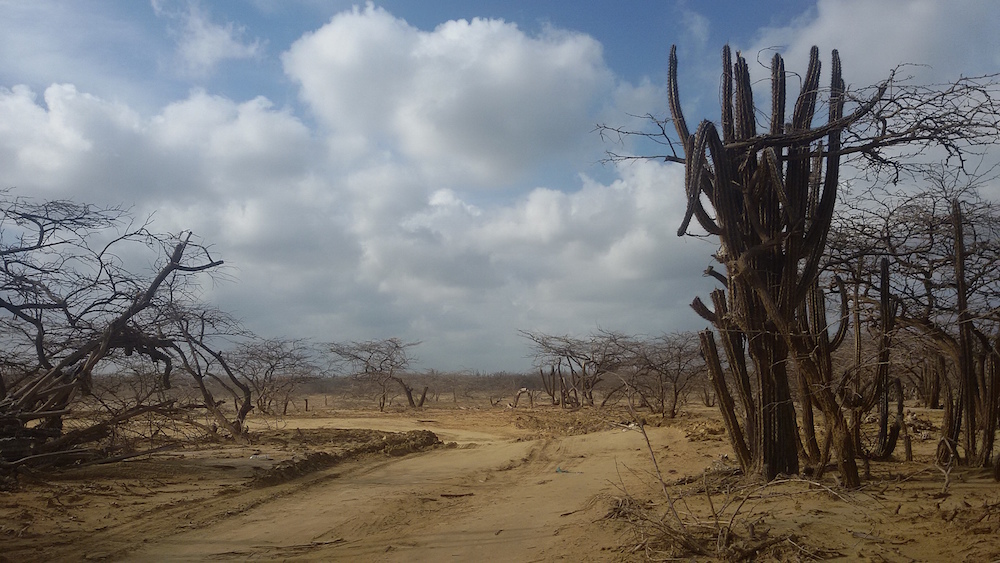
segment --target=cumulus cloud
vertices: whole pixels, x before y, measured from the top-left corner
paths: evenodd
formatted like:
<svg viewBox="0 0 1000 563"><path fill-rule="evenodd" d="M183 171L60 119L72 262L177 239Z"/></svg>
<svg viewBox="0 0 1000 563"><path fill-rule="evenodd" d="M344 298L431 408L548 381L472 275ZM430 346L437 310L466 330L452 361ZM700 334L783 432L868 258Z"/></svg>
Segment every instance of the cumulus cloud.
<svg viewBox="0 0 1000 563"><path fill-rule="evenodd" d="M219 63L227 60L256 58L262 54L263 48L260 39L245 40L246 28L231 22L220 24L214 23L197 2L188 2L184 10L178 11L169 6L167 0L151 0L156 15L180 22L180 28L174 31L177 41L177 50L184 70L197 76L202 76L211 73Z"/></svg>
<svg viewBox="0 0 1000 563"><path fill-rule="evenodd" d="M142 127L139 115L123 104L107 101L86 93L78 92L75 86L67 84L55 84L46 89L41 99L28 87L21 85L10 89L0 88L0 166L4 171L4 179L9 185L18 186L28 185L51 197L67 197L79 190L81 184L89 184L105 174L109 174L108 163L118 155L129 152L142 142ZM117 170L116 174L129 174L127 167Z"/></svg>
<svg viewBox="0 0 1000 563"><path fill-rule="evenodd" d="M301 97L334 135L355 139L361 150L384 149L418 165L416 171L432 182L443 184L462 179L463 188L504 185L544 162L579 147L587 139L599 101L614 88L613 76L603 64L600 44L589 36L549 28L536 37L526 35L516 25L499 20L448 21L429 32L418 30L384 10L370 5L336 15L326 26L298 40L283 57L286 73L301 85Z"/></svg>
<svg viewBox="0 0 1000 563"><path fill-rule="evenodd" d="M315 160L319 152L307 127L286 109L277 109L267 98L259 97L240 104L220 96L211 96L200 90L194 90L187 99L169 105L151 122L151 139L168 154L187 158L188 162L202 164L200 175L205 183L198 194L204 196L206 192L225 196L273 191L275 182L309 172L311 162Z"/></svg>
<svg viewBox="0 0 1000 563"><path fill-rule="evenodd" d="M301 112L254 93L245 97L189 86L150 111L72 83L0 86L0 185L43 197L67 197L95 203L132 205L138 214L154 213L155 230L192 229L212 245L236 282L205 287L206 298L246 320L248 326L266 336L312 337L319 341L395 337L424 341L417 351L422 366L443 369L516 369L529 365L517 329L582 334L600 327L642 333L704 327L688 306L693 296L707 294L715 283L700 276L715 248L706 241L675 236L683 208L683 167L654 160L594 167L606 147L592 129L599 122L637 128L636 114L663 114L664 84L623 84L605 64L601 45L589 35L550 27L529 34L511 22L493 19L456 20L423 30L372 4L339 13L292 44L282 56L283 69L303 104ZM792 71L813 43L842 49L846 77L857 85L875 81L899 61L923 62L968 74L998 61L980 17L926 2L876 3L848 0L818 3L816 9L787 27L761 30L756 45L783 45ZM174 38L193 49L185 58L207 73L227 58L259 56L263 45L236 24L215 24L197 3L175 8L157 1L161 15L178 24ZM717 84L683 93L684 99L710 98L716 112ZM707 23L691 12L688 31L703 36ZM868 23L890 16L906 20L885 29ZM967 51L976 55L959 70L944 62L963 59ZM653 150L624 144L616 152ZM850 26L850 44L839 40ZM947 30L944 40L931 29Z"/></svg>
<svg viewBox="0 0 1000 563"><path fill-rule="evenodd" d="M676 273L703 268L707 249L680 243L674 234L679 211L681 167L648 161L584 173L600 153L600 139L591 131L595 122L653 110L663 86L620 84L602 61L600 45L586 35L548 28L533 37L500 20L453 21L424 32L371 5L339 14L318 30L299 39L284 56L285 70L301 87L301 96L320 123L319 130L263 96L241 101L197 88L148 115L68 85L52 85L39 94L24 85L0 90L0 182L41 194L132 206L139 215L154 213L154 229L171 232L190 228L212 245L237 282L205 287L205 298L245 319L251 328L263 334L335 340L398 336L425 341L420 354L429 368L516 369L527 364L518 328L577 334L602 326L648 333L674 326L670 319L690 317L685 306L697 289ZM527 184L553 165L571 170L558 184Z"/></svg>
<svg viewBox="0 0 1000 563"><path fill-rule="evenodd" d="M819 0L814 8L787 26L762 29L748 52L752 53L776 47L782 51L788 69L805 68L810 47L817 44L827 61L831 49L838 49L843 62L845 80L855 88L864 87L885 79L891 70L900 64L921 65L908 67L905 72L921 82L940 82L954 80L960 72L967 76L995 72L1000 60L1000 45L996 40L996 4L990 0L960 0L944 3L933 0L895 0L876 2L861 0Z"/></svg>
<svg viewBox="0 0 1000 563"><path fill-rule="evenodd" d="M697 286L684 281L681 273L702 270L709 250L706 245L683 245L674 233L682 210L679 186L684 171L678 167L646 160L620 167L618 180L607 185L582 176L578 190L567 192L539 187L512 204L483 209L461 201L451 192L434 193L426 210L412 215L405 224L411 231L410 238L392 240L406 245L393 251L391 263L408 273L406 279L391 275L380 276L403 301L420 302L435 291L450 287L451 297L464 296L464 302L482 302L490 305L478 310L491 311L490 322L507 324L512 332L519 327L557 327L561 330L588 330L599 325L654 332L664 319L649 315L647 307L658 308L652 295L669 293L671 287L687 300L697 294ZM475 306L463 314L477 314ZM425 262L432 267L418 267Z"/></svg>

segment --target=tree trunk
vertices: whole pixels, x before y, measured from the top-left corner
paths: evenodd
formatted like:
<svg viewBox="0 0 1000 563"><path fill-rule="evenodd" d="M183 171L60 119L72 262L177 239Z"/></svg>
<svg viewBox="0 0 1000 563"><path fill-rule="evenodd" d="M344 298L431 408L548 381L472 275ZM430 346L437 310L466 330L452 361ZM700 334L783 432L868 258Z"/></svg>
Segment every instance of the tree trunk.
<svg viewBox="0 0 1000 563"><path fill-rule="evenodd" d="M793 475L799 473L798 454L796 444L797 427L795 413L788 385L786 368L788 357L785 346L773 335L763 334L750 339L751 358L754 360L760 395L758 419L760 426L755 447L755 467L767 481L771 480L780 474Z"/></svg>
<svg viewBox="0 0 1000 563"><path fill-rule="evenodd" d="M709 329L699 333L702 348L709 371L709 376L717 397L719 408L726 426L728 435L736 457L745 474L749 474L752 469L753 460L743 432L739 424L733 400L727 385L713 334Z"/></svg>
<svg viewBox="0 0 1000 563"><path fill-rule="evenodd" d="M889 459L895 448L903 418L897 417L890 428L889 422L890 412L890 398L894 391L898 393L897 400L901 409L903 399L899 380L891 381L889 372L890 362L890 334L894 327L895 309L890 303L888 258L882 258L880 265L880 335L876 373L876 385L875 392L878 398L878 407L879 425L876 446L871 455L874 459Z"/></svg>
<svg viewBox="0 0 1000 563"><path fill-rule="evenodd" d="M928 394L927 406L931 409L941 409L940 403L942 386L942 379L944 375L946 367L945 360L943 355L938 354L934 365L931 369L931 378L930 387Z"/></svg>
<svg viewBox="0 0 1000 563"><path fill-rule="evenodd" d="M981 464L984 468L989 466L992 458L997 428L1000 421L1000 378L1000 364L1000 334L993 337L989 353L985 359L986 365L986 380L984 403L984 441L981 453Z"/></svg>
<svg viewBox="0 0 1000 563"><path fill-rule="evenodd" d="M809 463L816 464L820 462L821 454L816 435L813 399L808 383L801 371L797 369L800 398L800 405L802 422L803 448L804 453Z"/></svg>
<svg viewBox="0 0 1000 563"><path fill-rule="evenodd" d="M978 384L974 371L972 341L972 321L967 302L968 291L965 276L965 250L961 209L957 199L952 202L952 215L954 238L954 263L959 325L959 357L958 366L961 388L960 399L964 422L965 434L963 443L967 463L972 464L978 462L977 449L977 429L975 403L979 393Z"/></svg>

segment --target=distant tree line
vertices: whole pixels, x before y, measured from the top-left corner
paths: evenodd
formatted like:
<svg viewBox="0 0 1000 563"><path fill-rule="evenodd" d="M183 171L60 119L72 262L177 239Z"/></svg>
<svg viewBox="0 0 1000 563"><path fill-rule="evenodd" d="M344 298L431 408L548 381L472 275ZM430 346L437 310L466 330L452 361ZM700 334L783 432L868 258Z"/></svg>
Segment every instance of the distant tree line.
<svg viewBox="0 0 1000 563"><path fill-rule="evenodd" d="M695 388L702 392L706 402L712 402L710 396L704 395L707 372L695 332L678 332L649 337L606 331L599 331L583 338L545 334L540 332L521 331L522 335L531 342L542 388L552 404L568 408L614 404L625 399L628 405L672 418L676 416L678 407ZM600 402L596 402L594 390L603 382L605 390Z"/></svg>

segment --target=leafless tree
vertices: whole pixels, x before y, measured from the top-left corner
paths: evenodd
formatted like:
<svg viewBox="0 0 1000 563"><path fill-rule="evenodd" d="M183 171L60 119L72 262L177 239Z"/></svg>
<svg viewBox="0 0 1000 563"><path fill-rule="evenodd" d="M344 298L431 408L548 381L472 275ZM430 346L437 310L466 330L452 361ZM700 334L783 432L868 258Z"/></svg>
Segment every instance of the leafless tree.
<svg viewBox="0 0 1000 563"><path fill-rule="evenodd" d="M626 397L632 407L648 408L651 412L673 418L677 413L677 408L700 378L707 375L697 333L690 332L676 332L652 337L603 331L599 336L605 339L607 348L614 350L614 374L620 383L606 392L602 406L614 403Z"/></svg>
<svg viewBox="0 0 1000 563"><path fill-rule="evenodd" d="M864 253L883 256L887 267L891 262L891 275L884 276L900 309L895 314L899 334L922 339L926 358L920 371L928 377L929 393L936 398L942 384L958 389L957 401L949 411L944 438L950 445L942 455L961 450L969 464L987 465L992 458L1000 385L997 376L1000 345L1000 274L995 266L1000 260L1000 207L981 197L977 187L992 177L966 173L958 169L939 167L926 170L919 189L865 192L863 201L854 203L851 213L841 219L843 234L833 249L841 256ZM952 378L942 377L948 374L943 362L950 362Z"/></svg>
<svg viewBox="0 0 1000 563"><path fill-rule="evenodd" d="M398 385L403 391L411 408L422 407L425 402L428 388L424 387L419 397L414 398L414 388L407 384L404 375L413 359L409 354L409 349L420 344L420 342L404 342L396 337L383 340L371 340L329 344L330 351L351 377L362 382L372 384L376 386L380 412L384 409L389 398L390 387Z"/></svg>
<svg viewBox="0 0 1000 563"><path fill-rule="evenodd" d="M202 398L204 407L214 419L217 428L221 428L237 441L246 443L249 439L245 420L254 408L252 388L238 373L230 363L226 350L232 348L234 339L253 338L232 316L216 309L204 307L173 307L168 311L169 325L174 343L172 351L179 358L183 370L194 380ZM224 403L230 399L234 402L231 412L224 407ZM220 400L216 398L217 392L225 393L226 397Z"/></svg>
<svg viewBox="0 0 1000 563"><path fill-rule="evenodd" d="M206 246L198 244L191 233L157 237L145 223L136 223L124 209L98 208L66 201L37 202L3 193L0 203L0 307L10 315L0 320L0 336L4 341L6 367L0 386L0 452L6 464L31 464L34 460L73 457L75 447L106 437L114 426L142 413L172 408L172 400L135 404L89 423L65 430L62 423L84 397L92 396L93 378L113 355L140 356L162 366L160 385L169 389L173 363L167 351L174 344L160 334L159 325L165 321L162 312L170 303L193 299L187 292L196 274L218 268L223 262L214 259ZM158 267L147 276L137 275L124 259L132 253L162 253Z"/></svg>
<svg viewBox="0 0 1000 563"><path fill-rule="evenodd" d="M279 405L283 415L287 410L288 402L295 388L302 383L318 375L320 371L314 356L314 351L309 343L300 339L252 339L241 343L226 352L229 363L250 388L255 400L258 412L262 414L275 414L275 406Z"/></svg>
<svg viewBox="0 0 1000 563"><path fill-rule="evenodd" d="M627 336L618 333L601 331L586 338L553 335L523 330L519 333L533 343L536 366L540 371L547 392L554 396L558 393L558 402L567 409L585 405L594 406L594 389L605 377L623 366L626 350L620 342ZM546 379L546 370L551 378Z"/></svg>
<svg viewBox="0 0 1000 563"><path fill-rule="evenodd" d="M698 335L693 332L676 332L641 341L633 361L636 368L648 376L640 380L647 390L645 394L654 411L670 418L676 417L678 404L697 380L706 373Z"/></svg>

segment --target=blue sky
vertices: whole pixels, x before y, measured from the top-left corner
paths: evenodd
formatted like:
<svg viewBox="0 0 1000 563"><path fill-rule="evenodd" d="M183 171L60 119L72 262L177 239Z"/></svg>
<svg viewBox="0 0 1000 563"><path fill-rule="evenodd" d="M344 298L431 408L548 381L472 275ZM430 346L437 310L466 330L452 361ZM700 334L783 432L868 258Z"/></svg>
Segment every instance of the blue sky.
<svg viewBox="0 0 1000 563"><path fill-rule="evenodd" d="M131 96L116 90L110 78L148 85L137 103L145 103L158 96L165 102L185 94L193 84L237 98L264 95L277 102L296 104L296 91L282 73L280 54L302 35L323 26L335 14L365 3L348 0L307 1L245 0L223 2L162 0L156 2L79 0L71 6L53 2L0 2L16 38L8 39L4 49L18 54L23 62L5 65L0 71L5 82L27 83L41 88L75 74L77 86L90 86L120 98ZM535 35L548 26L585 33L601 43L606 64L625 80L637 82L648 76L661 81L665 72L662 63L672 42L681 43L681 49L700 54L706 44L713 57L723 43L748 44L762 28L784 25L811 12L810 4L794 0L776 0L764 3L764 10L759 2L730 2L719 0L695 3L699 11L688 9L689 2L654 1L588 2L490 1L444 0L425 2L398 0L376 4L421 30L430 31L448 20L481 18L500 19L517 25L525 33ZM197 74L171 72L169 66L187 20L192 14L217 27L233 26L232 38L249 45L259 41L259 53L247 59L232 58L216 72ZM86 60L85 66L35 65L60 52L63 62ZM38 49L35 41L45 41L46 47ZM52 26L39 34L39 25ZM741 25L719 25L735 21Z"/></svg>
<svg viewBox="0 0 1000 563"><path fill-rule="evenodd" d="M131 206L139 216L154 213L154 228L168 233L191 228L228 262L231 281L205 286L205 298L244 319L249 328L266 337L308 337L320 342L395 337L421 341L419 367L446 370L518 370L530 367L529 350L517 329L581 335L602 328L644 335L704 326L687 305L713 288L701 274L714 248L706 241L676 238L682 202L680 167L659 162L601 165L605 150L641 152L645 147L604 143L593 130L597 123L639 127L634 115L665 115L666 58L671 42L679 45L682 97L689 121L718 117L719 48L726 42L746 54L757 76L775 49L785 54L788 71L803 71L810 45L840 50L849 87L874 84L901 62L923 83L1000 71L1000 5L988 0L843 0L545 2L537 1L385 1L372 4L315 0L0 1L0 184L32 196Z"/></svg>

